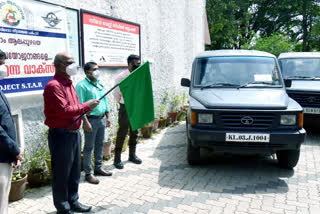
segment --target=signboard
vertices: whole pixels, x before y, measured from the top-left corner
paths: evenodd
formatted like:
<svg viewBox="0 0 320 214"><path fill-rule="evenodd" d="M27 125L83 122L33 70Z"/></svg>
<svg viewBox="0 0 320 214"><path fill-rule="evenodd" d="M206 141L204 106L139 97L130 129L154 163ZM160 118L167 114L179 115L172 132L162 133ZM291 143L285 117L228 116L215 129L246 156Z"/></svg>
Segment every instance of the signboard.
<svg viewBox="0 0 320 214"><path fill-rule="evenodd" d="M127 66L127 57L132 54L140 55L140 25L138 24L122 20L116 19L102 15L83 10L81 10L82 38L83 63L94 61L100 66Z"/></svg>
<svg viewBox="0 0 320 214"><path fill-rule="evenodd" d="M79 11L74 9L67 8L66 10L67 18L67 27L69 47L69 53L74 57L75 63L79 66L81 65L80 50L80 42L79 31L80 33L79 24Z"/></svg>
<svg viewBox="0 0 320 214"><path fill-rule="evenodd" d="M59 52L63 52L68 51L67 26L67 22L66 9L62 7L45 3L28 0L18 0L8 1L0 0L0 47L7 55L6 65L7 69L7 78L0 81L0 89L5 93L14 93L43 90L47 82L51 79L54 74L55 70L53 63L54 56Z"/></svg>

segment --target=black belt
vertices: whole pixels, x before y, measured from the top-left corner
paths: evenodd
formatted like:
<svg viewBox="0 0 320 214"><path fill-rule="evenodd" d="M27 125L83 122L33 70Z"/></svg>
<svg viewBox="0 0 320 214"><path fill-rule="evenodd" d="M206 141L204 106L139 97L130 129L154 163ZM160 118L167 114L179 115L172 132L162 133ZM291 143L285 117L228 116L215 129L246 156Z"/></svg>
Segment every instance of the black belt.
<svg viewBox="0 0 320 214"><path fill-rule="evenodd" d="M72 129L58 128L50 128L50 130L59 132L74 133L78 133L80 129L72 130Z"/></svg>
<svg viewBox="0 0 320 214"><path fill-rule="evenodd" d="M100 119L101 119L106 115L102 114L104 115L95 116L97 115L91 115L87 116L87 118Z"/></svg>

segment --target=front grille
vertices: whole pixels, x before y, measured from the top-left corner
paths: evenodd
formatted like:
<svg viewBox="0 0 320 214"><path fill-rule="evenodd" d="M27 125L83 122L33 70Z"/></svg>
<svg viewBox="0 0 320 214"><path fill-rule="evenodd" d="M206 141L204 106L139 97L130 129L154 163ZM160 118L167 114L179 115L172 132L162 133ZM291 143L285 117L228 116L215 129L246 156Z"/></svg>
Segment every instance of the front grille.
<svg viewBox="0 0 320 214"><path fill-rule="evenodd" d="M319 108L320 106L320 94L310 94L294 93L290 93L289 91L288 95L293 99L299 103L302 107L310 107Z"/></svg>
<svg viewBox="0 0 320 214"><path fill-rule="evenodd" d="M257 113L251 112L237 113L233 113L221 112L220 116L223 128L228 129L239 129L237 130L246 129L269 130L271 130L273 124L276 119L275 115L271 113ZM250 120L251 122L250 118L252 118L252 123L250 124L242 123L245 122L246 118Z"/></svg>

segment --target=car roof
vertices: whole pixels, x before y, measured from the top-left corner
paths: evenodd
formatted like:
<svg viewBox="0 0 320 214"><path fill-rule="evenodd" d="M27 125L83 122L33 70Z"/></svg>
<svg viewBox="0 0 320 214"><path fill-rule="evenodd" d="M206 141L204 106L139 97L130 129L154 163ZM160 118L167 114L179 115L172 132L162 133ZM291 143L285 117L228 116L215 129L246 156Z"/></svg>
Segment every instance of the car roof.
<svg viewBox="0 0 320 214"><path fill-rule="evenodd" d="M316 58L320 57L320 52L288 52L286 53L282 53L280 54L278 59L293 58Z"/></svg>
<svg viewBox="0 0 320 214"><path fill-rule="evenodd" d="M196 58L217 57L220 56L254 56L269 57L276 58L274 55L266 52L253 50L214 50L212 51L205 51L199 54Z"/></svg>

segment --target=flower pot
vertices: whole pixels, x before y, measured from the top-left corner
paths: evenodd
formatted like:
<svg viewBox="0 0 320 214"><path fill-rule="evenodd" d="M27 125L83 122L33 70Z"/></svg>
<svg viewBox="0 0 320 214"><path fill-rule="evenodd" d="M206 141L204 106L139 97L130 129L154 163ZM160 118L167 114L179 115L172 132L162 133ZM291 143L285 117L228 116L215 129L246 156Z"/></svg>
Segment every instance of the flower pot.
<svg viewBox="0 0 320 214"><path fill-rule="evenodd" d="M158 129L159 123L159 119L157 119L153 121L153 129L152 130L154 131Z"/></svg>
<svg viewBox="0 0 320 214"><path fill-rule="evenodd" d="M189 105L183 105L181 108L182 111L187 111L189 107Z"/></svg>
<svg viewBox="0 0 320 214"><path fill-rule="evenodd" d="M184 121L186 118L186 112L184 111L180 111L177 117L177 120L180 121Z"/></svg>
<svg viewBox="0 0 320 214"><path fill-rule="evenodd" d="M173 123L172 118L168 117L166 119L166 127L167 127Z"/></svg>
<svg viewBox="0 0 320 214"><path fill-rule="evenodd" d="M44 184L46 183L45 172L45 170L43 169L33 169L33 170L28 172L27 180L30 187L39 187Z"/></svg>
<svg viewBox="0 0 320 214"><path fill-rule="evenodd" d="M103 159L105 160L109 160L111 157L112 143L110 140L109 142L105 142L103 145Z"/></svg>
<svg viewBox="0 0 320 214"><path fill-rule="evenodd" d="M152 134L152 128L154 127L150 126L145 126L141 127L141 133L144 139L145 138L150 138Z"/></svg>
<svg viewBox="0 0 320 214"><path fill-rule="evenodd" d="M22 174L22 178L11 182L11 187L9 195L9 200L10 202L19 200L23 198L26 187L26 184L28 175L26 174Z"/></svg>
<svg viewBox="0 0 320 214"><path fill-rule="evenodd" d="M177 119L178 112L168 112L168 118L172 119L171 120L171 122L175 122Z"/></svg>
<svg viewBox="0 0 320 214"><path fill-rule="evenodd" d="M162 118L159 120L158 127L158 128L162 129L166 127L166 118Z"/></svg>

